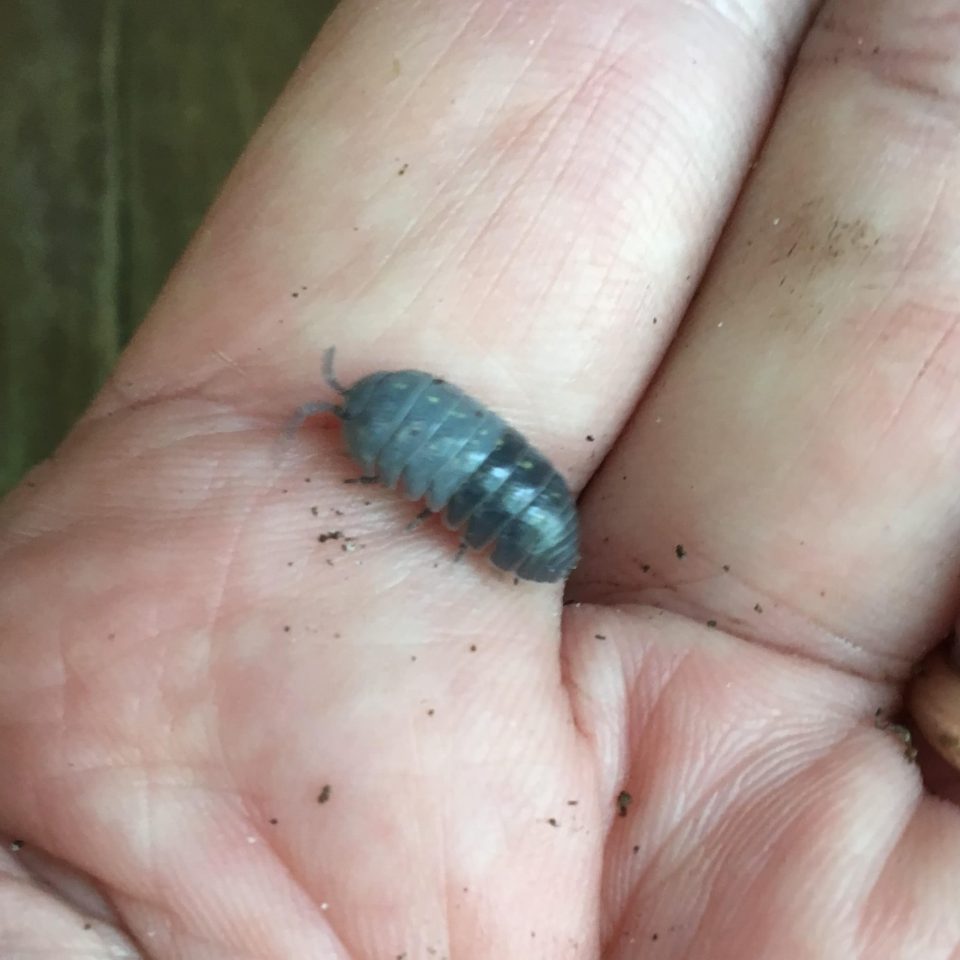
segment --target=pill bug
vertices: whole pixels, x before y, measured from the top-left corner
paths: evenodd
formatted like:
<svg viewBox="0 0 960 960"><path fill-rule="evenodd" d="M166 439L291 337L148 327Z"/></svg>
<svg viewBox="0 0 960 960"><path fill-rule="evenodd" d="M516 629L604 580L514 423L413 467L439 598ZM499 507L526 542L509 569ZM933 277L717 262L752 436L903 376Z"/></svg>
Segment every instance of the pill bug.
<svg viewBox="0 0 960 960"><path fill-rule="evenodd" d="M450 530L463 530L463 546L479 550L492 546L490 558L495 566L522 579L539 582L558 582L569 574L579 559L579 530L575 504L566 483L549 461L499 416L455 386L426 372L411 370L371 373L348 388L339 383L333 371L334 351L331 347L324 356L324 379L342 398L341 403L311 402L299 408L292 422L291 431L315 413L332 412L342 421L346 446L366 477L398 490L410 501L426 501L422 518L436 511Z"/></svg>

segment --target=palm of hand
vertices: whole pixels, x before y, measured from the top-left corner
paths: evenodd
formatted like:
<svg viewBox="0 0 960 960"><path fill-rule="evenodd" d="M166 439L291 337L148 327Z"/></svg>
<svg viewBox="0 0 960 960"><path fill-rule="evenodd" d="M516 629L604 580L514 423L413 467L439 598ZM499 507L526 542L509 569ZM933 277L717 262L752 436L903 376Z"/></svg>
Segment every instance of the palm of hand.
<svg viewBox="0 0 960 960"><path fill-rule="evenodd" d="M823 20L808 39L794 88L704 287L653 387L647 388L741 178L777 73L802 18L785 7L748 41L728 24L711 34L702 97L642 146L630 139L666 104L682 103L683 75L666 66L652 107L637 16L561 14L532 41L539 72L490 118L490 91L476 75L491 37L471 20L447 62L413 50L408 71L433 70L419 88L386 88L358 128L353 104L368 94L344 80L336 104L323 99L344 63L378 51L377 13L333 27L301 84L252 148L170 288L87 419L5 508L0 750L2 822L28 845L8 861L9 927L36 951L136 949L151 957L759 957L949 957L959 941L951 897L960 869L956 810L926 796L902 743L885 724L913 661L947 629L956 603L956 282L949 269L957 212L943 155L957 137L885 75L858 63L827 82L816 72L839 33ZM452 565L453 541L436 529L402 532L411 510L390 493L341 483L353 473L330 423L278 445L285 416L317 390L320 353L336 341L346 380L376 367L419 366L448 376L511 418L583 485L584 558L562 610L555 589L511 583L475 559ZM422 136L423 111L442 116L443 149L387 176L370 145ZM350 188L333 197L314 188L317 143L300 144L296 116L307 104L323 113L328 169L349 170ZM47 851L34 866L71 891L72 907L17 882L34 849ZM656 28L661 51L705 44L702 25L667 20ZM505 14L492 29L506 61L527 59ZM796 168L798 145L838 143L839 147ZM867 12L851 4L842 37L868 31ZM103 900L62 877L63 869L93 880ZM584 52L573 79L559 50Z"/></svg>

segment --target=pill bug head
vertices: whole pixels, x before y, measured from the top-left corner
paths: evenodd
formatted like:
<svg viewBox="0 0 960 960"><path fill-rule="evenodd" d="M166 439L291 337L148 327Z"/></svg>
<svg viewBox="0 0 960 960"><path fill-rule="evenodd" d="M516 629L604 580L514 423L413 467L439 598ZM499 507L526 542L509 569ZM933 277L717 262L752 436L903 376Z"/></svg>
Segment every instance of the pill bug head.
<svg viewBox="0 0 960 960"><path fill-rule="evenodd" d="M375 373L361 379L348 389L342 389L343 403L338 413L343 423L343 436L350 455L362 468L364 475L373 475L376 471L376 456L389 434L389 413L383 409L382 404L370 402L377 387L386 377L383 373Z"/></svg>
<svg viewBox="0 0 960 960"><path fill-rule="evenodd" d="M390 440L412 401L428 384L442 382L421 371L407 370L388 372L376 372L360 379L348 388L338 381L333 371L333 348L329 348L324 357L324 377L328 385L342 395L342 403L330 408L342 421L344 439L350 455L362 468L364 475L370 476L378 472L378 456Z"/></svg>
<svg viewBox="0 0 960 960"><path fill-rule="evenodd" d="M311 401L298 408L291 421L286 433L291 434L296 432L306 419L319 413L328 412L333 414L344 421L357 419L367 403L380 374L369 375L348 388L338 381L334 373L334 348L330 347L324 354L323 371L324 380L333 390L342 396L343 403L333 403L326 401Z"/></svg>
<svg viewBox="0 0 960 960"><path fill-rule="evenodd" d="M308 418L323 412L330 412L343 420L346 413L346 405L333 403L325 401L310 401L297 409L291 418L285 432L287 439L292 438ZM325 381L337 392L347 397L350 392L338 382L333 372L334 348L330 348L325 352L323 370Z"/></svg>
<svg viewBox="0 0 960 960"><path fill-rule="evenodd" d="M328 386L342 397L340 402L314 401L301 406L293 417L287 435L295 433L306 419L319 413L332 413L342 421L344 440L351 456L368 477L375 472L377 454L393 429L394 412L389 401L392 393L396 398L396 402L402 404L405 400L405 391L411 391L430 375L415 371L401 371L393 373L377 372L364 377L349 387L342 384L334 373L334 348L330 347L324 354L323 377ZM395 388L386 391L387 397L385 402L383 387ZM371 402L376 392L376 402Z"/></svg>

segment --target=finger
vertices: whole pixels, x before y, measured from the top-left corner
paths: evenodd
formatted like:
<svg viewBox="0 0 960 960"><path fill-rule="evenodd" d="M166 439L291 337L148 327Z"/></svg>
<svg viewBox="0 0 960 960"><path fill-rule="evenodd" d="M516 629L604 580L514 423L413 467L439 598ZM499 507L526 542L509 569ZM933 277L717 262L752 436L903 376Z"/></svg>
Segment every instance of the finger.
<svg viewBox="0 0 960 960"><path fill-rule="evenodd" d="M907 702L910 713L932 753L940 758L942 763L928 762L925 771L934 788L940 795L960 799L960 777L956 774L960 769L960 659L955 644L946 650L935 650L919 667L909 689Z"/></svg>
<svg viewBox="0 0 960 960"><path fill-rule="evenodd" d="M903 678L920 652L945 634L957 604L960 510L956 481L960 460L956 412L960 398L960 275L956 253L960 214L955 48L958 25L942 5L852 2L830 4L806 42L781 112L702 294L658 382L585 502L586 559L574 594L581 598L641 598L686 611L740 633L874 676Z"/></svg>
<svg viewBox="0 0 960 960"><path fill-rule="evenodd" d="M932 743L949 763L960 769L960 726L958 714L958 692L957 665L940 651L929 658L911 688L911 709L928 741Z"/></svg>
<svg viewBox="0 0 960 960"><path fill-rule="evenodd" d="M891 687L732 637L661 610L622 605L613 610L567 607L568 657L579 724L596 744L607 786L626 793L631 801L608 811L601 931L602 956L625 960L650 955L723 958L806 956L848 958L949 956L960 935L953 900L960 861L960 822L955 811L922 791L914 750L903 729L888 719L897 699Z"/></svg>
<svg viewBox="0 0 960 960"><path fill-rule="evenodd" d="M341 11L250 148L96 410L193 392L275 418L323 391L320 356L331 343L338 347L339 374L348 383L372 369L413 365L442 375L482 397L580 478L588 473L628 412L691 292L756 144L810 4L789 2L740 6L734 14L617 0L582 9L549 4L518 11L502 3L421 5L414 17L348 6Z"/></svg>

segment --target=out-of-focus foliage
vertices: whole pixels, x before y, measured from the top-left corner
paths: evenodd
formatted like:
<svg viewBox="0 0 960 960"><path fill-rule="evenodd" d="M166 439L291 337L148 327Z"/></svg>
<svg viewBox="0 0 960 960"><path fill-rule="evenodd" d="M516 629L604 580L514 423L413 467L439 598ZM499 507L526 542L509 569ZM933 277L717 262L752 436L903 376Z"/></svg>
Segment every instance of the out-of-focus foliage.
<svg viewBox="0 0 960 960"><path fill-rule="evenodd" d="M335 0L165 0L164 4L125 0L11 0L0 15L0 493L10 488L27 468L50 452L92 397L122 347L144 315L231 166L335 4Z"/></svg>

